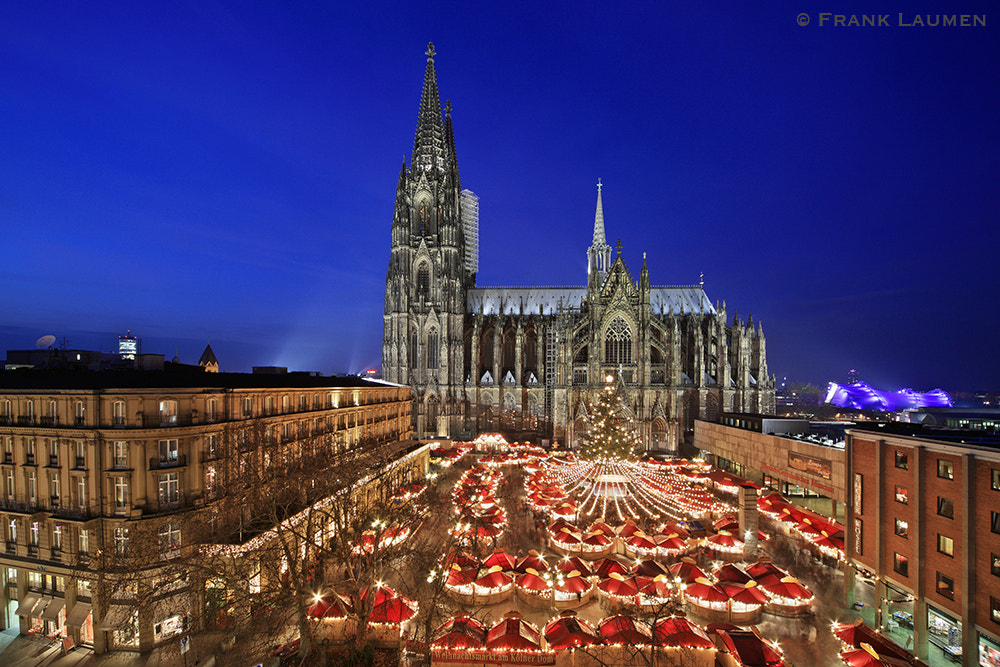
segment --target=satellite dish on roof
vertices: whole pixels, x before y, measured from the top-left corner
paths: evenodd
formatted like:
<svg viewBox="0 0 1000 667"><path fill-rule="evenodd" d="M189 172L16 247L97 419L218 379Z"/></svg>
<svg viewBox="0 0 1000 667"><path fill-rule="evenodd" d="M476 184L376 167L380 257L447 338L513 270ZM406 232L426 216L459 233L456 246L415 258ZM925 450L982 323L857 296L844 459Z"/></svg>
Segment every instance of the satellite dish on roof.
<svg viewBox="0 0 1000 667"><path fill-rule="evenodd" d="M46 349L51 347L55 342L57 338L53 335L46 335L39 338L36 342L36 347L39 349Z"/></svg>

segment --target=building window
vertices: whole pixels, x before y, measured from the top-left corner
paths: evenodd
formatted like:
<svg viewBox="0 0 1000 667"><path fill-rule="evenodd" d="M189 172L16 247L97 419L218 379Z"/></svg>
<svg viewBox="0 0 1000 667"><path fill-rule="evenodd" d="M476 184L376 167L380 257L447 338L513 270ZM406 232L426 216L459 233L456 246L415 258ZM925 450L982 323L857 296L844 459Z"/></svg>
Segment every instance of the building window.
<svg viewBox="0 0 1000 667"><path fill-rule="evenodd" d="M115 553L119 558L123 558L128 555L129 545L129 529L125 527L116 527L114 531L114 537Z"/></svg>
<svg viewBox="0 0 1000 667"><path fill-rule="evenodd" d="M954 542L952 538L939 534L937 535L937 551L949 556L953 556Z"/></svg>
<svg viewBox="0 0 1000 667"><path fill-rule="evenodd" d="M954 519L954 505L952 500L938 496L937 511L938 515L951 519Z"/></svg>
<svg viewBox="0 0 1000 667"><path fill-rule="evenodd" d="M179 494L178 491L178 473L169 473L160 476L158 487L159 487L159 502L161 506L175 505L178 501Z"/></svg>
<svg viewBox="0 0 1000 667"><path fill-rule="evenodd" d="M214 493L216 485L216 470L215 466L207 466L205 474L205 492L211 497Z"/></svg>
<svg viewBox="0 0 1000 667"><path fill-rule="evenodd" d="M48 441L49 466L59 466L58 457L58 440L54 438Z"/></svg>
<svg viewBox="0 0 1000 667"><path fill-rule="evenodd" d="M159 402L159 408L160 422L161 426L177 425L177 402L173 400L163 400Z"/></svg>
<svg viewBox="0 0 1000 667"><path fill-rule="evenodd" d="M114 492L113 496L114 508L114 513L118 515L126 514L128 505L128 479L125 477L114 477Z"/></svg>
<svg viewBox="0 0 1000 667"><path fill-rule="evenodd" d="M86 460L85 456L86 452L86 442L82 441L77 441L76 462L76 468L80 469L84 469L86 466Z"/></svg>
<svg viewBox="0 0 1000 667"><path fill-rule="evenodd" d="M936 587L937 593L949 599L954 599L954 580L950 577L939 572L937 574L937 585Z"/></svg>
<svg viewBox="0 0 1000 667"><path fill-rule="evenodd" d="M162 557L167 558L172 558L178 556L181 543L181 534L180 523L176 520L162 525L159 531L160 552Z"/></svg>
<svg viewBox="0 0 1000 667"><path fill-rule="evenodd" d="M54 508L59 506L59 500L61 493L61 483L59 472L53 472L50 477L50 492L52 504Z"/></svg>
<svg viewBox="0 0 1000 667"><path fill-rule="evenodd" d="M904 487L896 485L895 488L895 501L902 504L908 504L908 490Z"/></svg>
<svg viewBox="0 0 1000 667"><path fill-rule="evenodd" d="M302 412L306 411L308 408L308 400L306 395L299 395L299 411Z"/></svg>
<svg viewBox="0 0 1000 667"><path fill-rule="evenodd" d="M900 469L907 470L908 468L908 453L903 451L897 450L895 452L895 467Z"/></svg>
<svg viewBox="0 0 1000 667"><path fill-rule="evenodd" d="M991 512L991 531L994 533L1000 534L1000 513L996 512Z"/></svg>
<svg viewBox="0 0 1000 667"><path fill-rule="evenodd" d="M210 458L215 458L218 453L218 436L215 434L210 434L206 436L206 455Z"/></svg>
<svg viewBox="0 0 1000 667"><path fill-rule="evenodd" d="M178 462L178 440L173 439L169 440L159 440L159 463L162 465L176 465Z"/></svg>
<svg viewBox="0 0 1000 667"><path fill-rule="evenodd" d="M1000 491L1000 469L991 469L991 489Z"/></svg>
<svg viewBox="0 0 1000 667"><path fill-rule="evenodd" d="M5 482L6 490L6 498L9 500L13 500L15 495L14 476L14 472L11 468L6 471L6 478Z"/></svg>
<svg viewBox="0 0 1000 667"><path fill-rule="evenodd" d="M86 506L86 477L82 476L76 478L77 508L84 509Z"/></svg>
<svg viewBox="0 0 1000 667"><path fill-rule="evenodd" d="M85 404L82 402L77 402L75 406L75 419L77 425L85 425L86 421L85 414Z"/></svg>
<svg viewBox="0 0 1000 667"><path fill-rule="evenodd" d="M213 398L208 400L207 404L206 413L206 418L209 422L213 422L217 420L218 416L218 400Z"/></svg>
<svg viewBox="0 0 1000 667"><path fill-rule="evenodd" d="M937 477L951 480L954 479L954 467L953 462L942 459L938 459L937 466L938 470Z"/></svg>
<svg viewBox="0 0 1000 667"><path fill-rule="evenodd" d="M429 271L426 264L421 264L417 272L416 296L418 301L424 301L429 300Z"/></svg>
<svg viewBox="0 0 1000 667"><path fill-rule="evenodd" d="M991 556L991 572L993 575L1000 576L1000 554L993 553Z"/></svg>
<svg viewBox="0 0 1000 667"><path fill-rule="evenodd" d="M29 544L37 547L39 543L39 523L34 521L31 525L29 536Z"/></svg>
<svg viewBox="0 0 1000 667"><path fill-rule="evenodd" d="M37 472L31 469L28 473L28 499L30 504L34 505L37 501Z"/></svg>
<svg viewBox="0 0 1000 667"><path fill-rule="evenodd" d="M128 467L127 447L127 443L123 441L115 441L113 444L113 464L116 469L124 469Z"/></svg>
<svg viewBox="0 0 1000 667"><path fill-rule="evenodd" d="M85 556L89 555L90 548L89 541L89 529L81 529L79 533L79 553L81 556Z"/></svg>
<svg viewBox="0 0 1000 667"><path fill-rule="evenodd" d="M53 528L53 535L52 550L54 551L61 552L63 543L63 528L59 525L55 525Z"/></svg>
<svg viewBox="0 0 1000 667"><path fill-rule="evenodd" d="M251 417L253 414L253 403L252 398L247 397L243 399L243 413L244 417Z"/></svg>
<svg viewBox="0 0 1000 667"><path fill-rule="evenodd" d="M608 326L605 337L605 364L632 364L632 344L631 331L625 320L620 317L615 317Z"/></svg>
<svg viewBox="0 0 1000 667"><path fill-rule="evenodd" d="M900 519L895 519L895 529L894 531L896 535L906 538L908 537L908 522L904 520Z"/></svg>
<svg viewBox="0 0 1000 667"><path fill-rule="evenodd" d="M410 344L409 346L410 350L409 354L410 358L410 367L415 369L418 368L418 336L415 330L411 330L410 335Z"/></svg>
<svg viewBox="0 0 1000 667"><path fill-rule="evenodd" d="M894 553L894 557L893 570L897 573L908 577L908 558L898 553Z"/></svg>
<svg viewBox="0 0 1000 667"><path fill-rule="evenodd" d="M118 427L124 427L126 419L125 414L125 401L115 401L113 405L113 426Z"/></svg>
<svg viewBox="0 0 1000 667"><path fill-rule="evenodd" d="M995 598L991 596L990 599L990 617L993 622L1000 624L1000 599Z"/></svg>
<svg viewBox="0 0 1000 667"><path fill-rule="evenodd" d="M439 340L438 333L436 330L432 330L428 335L427 364L427 369L437 369L439 366Z"/></svg>

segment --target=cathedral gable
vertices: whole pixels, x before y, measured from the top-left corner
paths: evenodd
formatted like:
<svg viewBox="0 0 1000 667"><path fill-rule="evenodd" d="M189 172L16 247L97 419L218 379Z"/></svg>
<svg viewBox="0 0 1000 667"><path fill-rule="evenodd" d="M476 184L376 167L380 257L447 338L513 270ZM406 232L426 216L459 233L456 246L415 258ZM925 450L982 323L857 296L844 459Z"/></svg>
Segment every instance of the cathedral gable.
<svg viewBox="0 0 1000 667"><path fill-rule="evenodd" d="M627 268L619 255L614 262L608 275L601 289L601 296L603 300L613 299L617 298L631 302L637 302L639 296L637 287L632 280Z"/></svg>

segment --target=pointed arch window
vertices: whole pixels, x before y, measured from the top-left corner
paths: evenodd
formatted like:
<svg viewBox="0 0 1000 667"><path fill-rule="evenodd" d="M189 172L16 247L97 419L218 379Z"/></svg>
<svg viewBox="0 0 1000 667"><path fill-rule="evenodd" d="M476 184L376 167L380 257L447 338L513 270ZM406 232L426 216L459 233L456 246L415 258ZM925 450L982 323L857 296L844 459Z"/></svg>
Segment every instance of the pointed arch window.
<svg viewBox="0 0 1000 667"><path fill-rule="evenodd" d="M410 334L409 347L410 367L414 369L418 368L418 336L416 330L411 329Z"/></svg>
<svg viewBox="0 0 1000 667"><path fill-rule="evenodd" d="M611 364L632 364L632 338L631 331L625 320L620 317L615 317L607 327L605 338L605 362Z"/></svg>
<svg viewBox="0 0 1000 667"><path fill-rule="evenodd" d="M430 279L429 268L425 262L418 267L416 289L416 295L418 300L429 300L429 287Z"/></svg>
<svg viewBox="0 0 1000 667"><path fill-rule="evenodd" d="M427 369L437 369L439 366L439 336L436 329L432 329L428 334L427 345Z"/></svg>

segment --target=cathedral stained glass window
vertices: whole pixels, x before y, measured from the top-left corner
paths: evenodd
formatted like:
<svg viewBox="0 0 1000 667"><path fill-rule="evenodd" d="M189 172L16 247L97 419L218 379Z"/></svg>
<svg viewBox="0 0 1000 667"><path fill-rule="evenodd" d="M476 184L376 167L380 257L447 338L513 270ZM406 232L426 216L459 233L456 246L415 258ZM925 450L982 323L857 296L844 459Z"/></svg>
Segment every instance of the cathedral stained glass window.
<svg viewBox="0 0 1000 667"><path fill-rule="evenodd" d="M631 331L627 323L620 317L615 317L607 328L605 338L605 362L611 364L632 364L632 342Z"/></svg>

